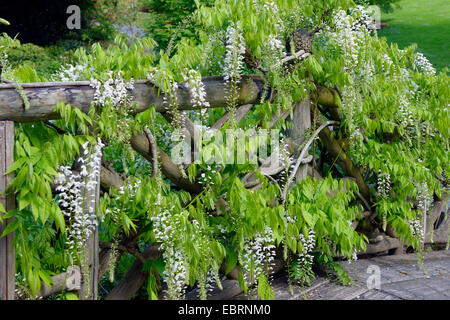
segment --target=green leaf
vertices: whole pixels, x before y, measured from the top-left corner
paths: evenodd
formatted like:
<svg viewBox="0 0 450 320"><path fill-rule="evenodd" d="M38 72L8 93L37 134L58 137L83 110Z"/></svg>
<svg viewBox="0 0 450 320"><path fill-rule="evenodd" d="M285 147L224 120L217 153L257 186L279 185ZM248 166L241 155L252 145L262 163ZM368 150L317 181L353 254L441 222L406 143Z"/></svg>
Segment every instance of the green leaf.
<svg viewBox="0 0 450 320"><path fill-rule="evenodd" d="M43 282L49 286L53 285L53 281L47 272L43 270L39 270L39 276Z"/></svg>
<svg viewBox="0 0 450 320"><path fill-rule="evenodd" d="M79 298L75 293L71 292L68 292L64 293L64 298L67 300L79 300Z"/></svg>
<svg viewBox="0 0 450 320"><path fill-rule="evenodd" d="M238 258L236 253L233 249L233 248L228 247L226 253L226 267L225 274L227 274L231 272L237 264Z"/></svg>
<svg viewBox="0 0 450 320"><path fill-rule="evenodd" d="M147 285L148 299L151 300L158 300L158 288L155 276L154 277L153 273L149 273L148 281Z"/></svg>
<svg viewBox="0 0 450 320"><path fill-rule="evenodd" d="M3 237L13 232L17 229L19 225L17 220L13 220L8 223L1 236L2 237Z"/></svg>
<svg viewBox="0 0 450 320"><path fill-rule="evenodd" d="M29 158L22 157L24 158L20 158L13 163L8 169L5 174L9 174L13 172L23 165L23 163Z"/></svg>
<svg viewBox="0 0 450 320"><path fill-rule="evenodd" d="M53 212L53 216L55 220L56 227L61 231L64 232L65 228L65 222L64 217L59 207L57 207L52 210Z"/></svg>
<svg viewBox="0 0 450 320"><path fill-rule="evenodd" d="M0 205L0 212L3 213L7 213L6 209L5 208L1 202Z"/></svg>

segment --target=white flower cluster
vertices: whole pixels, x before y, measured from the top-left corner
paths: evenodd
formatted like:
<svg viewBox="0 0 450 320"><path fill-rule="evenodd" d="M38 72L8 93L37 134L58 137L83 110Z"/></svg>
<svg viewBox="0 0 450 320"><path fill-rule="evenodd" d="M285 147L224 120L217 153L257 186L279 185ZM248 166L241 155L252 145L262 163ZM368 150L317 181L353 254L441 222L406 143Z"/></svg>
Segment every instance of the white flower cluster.
<svg viewBox="0 0 450 320"><path fill-rule="evenodd" d="M393 62L389 55L388 54L384 54L382 61L385 63L383 64L387 64L387 68L385 68L389 70L385 70L386 75L387 74L393 63Z"/></svg>
<svg viewBox="0 0 450 320"><path fill-rule="evenodd" d="M331 35L330 39L332 43L333 43L342 49L344 53L345 65L344 67L346 71L350 71L356 69L358 62L359 45L357 37L358 37L358 33L355 26L353 24L353 20L351 16L347 14L344 10L340 10L336 12L333 21L335 26L336 32L329 34Z"/></svg>
<svg viewBox="0 0 450 320"><path fill-rule="evenodd" d="M346 11L340 9L334 13L333 20L335 31L331 31L328 27L324 29L330 37L330 42L338 46L344 51L345 65L344 67L346 71L356 70L358 63L358 57L359 51L363 48L366 35L370 32L376 29L374 22L370 17L366 9L362 6L358 6L351 10L349 15ZM366 74L370 74L372 67L368 66L369 70L366 70Z"/></svg>
<svg viewBox="0 0 450 320"><path fill-rule="evenodd" d="M245 46L245 40L242 34L241 28L239 22L235 23L231 22L227 29L226 34L226 51L224 67L224 79L228 81L228 80L233 79L239 79L243 68L244 68L244 56L246 47Z"/></svg>
<svg viewBox="0 0 450 320"><path fill-rule="evenodd" d="M241 254L240 261L244 270L244 279L249 283L251 283L250 275L254 278L252 279L258 278L261 274L265 274L265 271L269 273L272 269L275 255L275 247L273 237L273 233L270 227L266 227L265 232L256 234L254 235L254 239L245 239L243 253Z"/></svg>
<svg viewBox="0 0 450 320"><path fill-rule="evenodd" d="M65 82L74 81L78 81L83 80L83 74L87 68L87 67L88 66L79 64L74 66L74 65L70 64L66 66L61 68L59 72L58 71L54 77L55 80L57 80Z"/></svg>
<svg viewBox="0 0 450 320"><path fill-rule="evenodd" d="M303 247L303 251L299 254L298 259L299 266L300 266L304 269L310 269L312 266L313 262L313 258L312 254L311 254L315 246L315 232L311 229L310 228L307 240L302 232L299 237L299 241L301 242Z"/></svg>
<svg viewBox="0 0 450 320"><path fill-rule="evenodd" d="M286 52L282 51L284 50L284 46L282 42L275 36L277 35L269 35L266 48L267 51L265 55L265 64L267 65L268 69L271 69L282 66L281 59L286 56Z"/></svg>
<svg viewBox="0 0 450 320"><path fill-rule="evenodd" d="M376 30L376 25L374 20L370 15L369 13L365 7L358 4L355 8L351 8L350 10L350 14L354 19L352 27L353 30L358 31L363 30L367 30L368 32L372 32Z"/></svg>
<svg viewBox="0 0 450 320"><path fill-rule="evenodd" d="M208 164L206 169L205 172L201 173L201 174L198 180L199 182L200 183L206 186L210 185L214 185L213 176L221 169L216 164L212 164L212 166Z"/></svg>
<svg viewBox="0 0 450 320"><path fill-rule="evenodd" d="M424 230L421 223L421 218L419 217L413 220L408 220L411 230L413 236L419 238L419 239L423 239L424 237Z"/></svg>
<svg viewBox="0 0 450 320"><path fill-rule="evenodd" d="M192 106L201 108L200 112L201 114L201 119L204 124L207 119L206 117L207 115L207 108L210 107L210 103L206 99L206 94L205 85L203 84L201 74L197 71L192 69L187 72L187 75L183 74L184 81L185 81L187 86L190 91L191 97L191 103L194 105Z"/></svg>
<svg viewBox="0 0 450 320"><path fill-rule="evenodd" d="M278 182L281 186L288 182L288 178L290 173L295 166L295 161L293 157L289 152L289 148L288 139L285 138L282 133L280 133L280 137L281 139L280 144L280 148L278 158L278 164L282 166L283 168L282 174L280 176Z"/></svg>
<svg viewBox="0 0 450 320"><path fill-rule="evenodd" d="M76 248L80 250L84 248L87 240L98 224L97 217L95 210L95 197L87 196L95 193L101 168L101 161L103 144L99 138L98 143L94 148L93 153L89 152L88 141L83 146L83 157L79 158L81 172L77 174L70 170L69 166L59 166L60 173L55 181L56 186L56 191L58 191L61 198L59 204L64 215L69 218L70 226L68 239L68 243L70 250Z"/></svg>
<svg viewBox="0 0 450 320"><path fill-rule="evenodd" d="M153 223L153 229L155 236L156 240L161 243L161 250L163 250L167 247L171 247L174 245L173 241L176 237L176 236L179 231L181 226L181 222L178 218L178 214L172 213L168 210L164 210L162 213L154 216L151 219Z"/></svg>
<svg viewBox="0 0 450 320"><path fill-rule="evenodd" d="M268 40L267 44L271 51L280 52L283 56L287 55L285 54L287 53L283 52L284 46L282 42L274 35L270 35L268 39Z"/></svg>
<svg viewBox="0 0 450 320"><path fill-rule="evenodd" d="M112 103L116 107L123 106L128 100L128 90L134 90L134 79L131 79L130 82L125 82L121 77L123 71L119 71L116 76L115 76L111 70L108 74L110 78L102 84L102 83L96 79L91 79L91 84L89 85L95 89L94 97L93 98L94 102L103 105L108 101Z"/></svg>
<svg viewBox="0 0 450 320"><path fill-rule="evenodd" d="M279 9L276 3L272 1L269 1L253 0L253 4L255 8L259 11L267 10L268 11L273 14L277 14L279 11ZM262 1L262 6L261 4Z"/></svg>
<svg viewBox="0 0 450 320"><path fill-rule="evenodd" d="M422 183L417 186L417 200L418 202L417 207L420 212L425 215L427 214L431 206L432 202L432 198L431 198L427 183Z"/></svg>
<svg viewBox="0 0 450 320"><path fill-rule="evenodd" d="M409 109L409 102L406 98L405 96L404 96L400 98L400 103L399 112L400 124L405 128L407 128L413 126L414 122L414 120L411 112Z"/></svg>
<svg viewBox="0 0 450 320"><path fill-rule="evenodd" d="M293 156L290 155L289 148L289 139L284 136L283 133L280 133L280 137L281 139L280 143L281 149L279 155L279 160L280 162L285 164L285 169L289 170L292 165L294 164L294 160Z"/></svg>
<svg viewBox="0 0 450 320"><path fill-rule="evenodd" d="M165 277L167 284L167 290L170 298L174 300L179 300L183 298L185 293L186 287L187 271L186 260L184 254L180 250L176 250L172 247L167 247L163 253L163 258L165 262L165 269L163 273Z"/></svg>
<svg viewBox="0 0 450 320"><path fill-rule="evenodd" d="M187 75L183 74L184 81L189 89L191 94L191 102L194 107L209 107L210 105L208 101L206 101L206 92L204 84L202 82L202 78L199 72L192 69L188 71Z"/></svg>
<svg viewBox="0 0 450 320"><path fill-rule="evenodd" d="M168 288L168 294L171 299L180 299L184 296L188 271L185 257L182 251L176 247L175 240L181 229L181 225L180 214L172 213L168 210L164 210L161 214L153 216L151 219L153 223L153 229L156 240L160 243L160 250L163 250L163 257L166 266L164 273Z"/></svg>
<svg viewBox="0 0 450 320"><path fill-rule="evenodd" d="M432 64L429 61L422 53L416 53L416 58L414 62L414 63L419 69L421 71L425 74L428 75L435 75L436 73L436 71Z"/></svg>
<svg viewBox="0 0 450 320"><path fill-rule="evenodd" d="M377 192L378 196L384 199L388 197L391 188L390 179L390 174L386 173L381 173L381 170L379 170L377 184Z"/></svg>
<svg viewBox="0 0 450 320"><path fill-rule="evenodd" d="M357 253L355 249L352 254L352 258L351 258L350 262L355 261L358 259Z"/></svg>

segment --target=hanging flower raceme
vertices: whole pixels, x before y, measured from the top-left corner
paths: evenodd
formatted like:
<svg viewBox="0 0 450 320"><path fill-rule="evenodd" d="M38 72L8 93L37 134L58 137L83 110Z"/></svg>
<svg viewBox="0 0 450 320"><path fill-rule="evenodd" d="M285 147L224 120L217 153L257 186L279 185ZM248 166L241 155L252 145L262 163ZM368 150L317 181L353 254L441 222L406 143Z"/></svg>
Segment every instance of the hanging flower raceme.
<svg viewBox="0 0 450 320"><path fill-rule="evenodd" d="M436 71L432 64L429 61L422 53L416 53L416 58L414 62L414 64L418 67L420 71L427 75L431 75L432 76L436 74Z"/></svg>
<svg viewBox="0 0 450 320"><path fill-rule="evenodd" d="M91 87L95 88L94 99L93 97L94 102L100 105L104 105L108 101L112 103L116 107L125 105L128 101L128 90L134 90L134 79L132 79L128 82L124 81L121 77L122 75L122 71L119 71L115 76L111 70L108 74L109 78L103 83L96 79L91 79Z"/></svg>
<svg viewBox="0 0 450 320"><path fill-rule="evenodd" d="M240 256L241 264L244 270L244 278L249 285L252 281L252 279L256 279L261 275L269 275L272 269L275 256L275 247L273 237L273 233L270 227L266 227L265 232L256 234L253 239L245 239L244 245L244 249Z"/></svg>
<svg viewBox="0 0 450 320"><path fill-rule="evenodd" d="M404 96L400 98L399 115L399 119L400 123L404 128L408 128L414 125L414 119L409 107L410 105L409 101Z"/></svg>
<svg viewBox="0 0 450 320"><path fill-rule="evenodd" d="M304 269L310 269L312 266L313 262L313 258L312 254L311 254L315 246L315 234L314 230L310 229L308 234L308 238L306 240L305 237L302 232L299 237L299 241L302 243L303 251L299 254L298 258L298 262L300 266Z"/></svg>
<svg viewBox="0 0 450 320"><path fill-rule="evenodd" d="M163 258L165 262L165 268L163 274L166 280L167 284L167 290L169 297L174 300L179 300L184 298L186 288L187 274L187 264L185 256L181 250L177 250L172 247L167 247L163 253Z"/></svg>
<svg viewBox="0 0 450 320"><path fill-rule="evenodd" d="M226 36L226 53L224 67L224 80L235 79L239 79L244 66L245 42L239 22L235 23L231 22L227 29Z"/></svg>
<svg viewBox="0 0 450 320"><path fill-rule="evenodd" d="M95 197L89 196L95 193L101 168L101 161L103 144L99 138L97 144L93 147L91 152L87 142L82 146L83 152L83 156L78 159L80 166L80 172L76 173L67 166L59 166L60 173L55 181L56 189L59 193L60 199L59 204L63 213L69 219L68 244L70 250L75 249L79 252L84 248L88 239L98 224L97 217L95 210Z"/></svg>
<svg viewBox="0 0 450 320"><path fill-rule="evenodd" d="M168 294L171 299L180 299L184 296L187 277L188 279L188 269L185 255L176 242L177 236L182 228L181 214L172 213L168 210L164 210L161 214L156 215L151 218L153 224L153 229L156 241L160 243L160 250L163 250L163 258L165 262L165 266L164 274L168 288Z"/></svg>
<svg viewBox="0 0 450 320"><path fill-rule="evenodd" d="M201 108L200 113L200 117L203 124L206 125L207 117L207 108L210 107L210 103L206 99L206 94L205 85L203 84L201 74L197 71L192 69L187 72L187 74L183 74L184 81L190 92L191 96L191 102L195 108Z"/></svg>
<svg viewBox="0 0 450 320"><path fill-rule="evenodd" d="M84 76L84 72L89 68L87 66L83 64L79 64L75 65L70 64L64 67L63 67L57 72L53 78L54 80L59 81L65 82L74 81L78 81L83 80Z"/></svg>
<svg viewBox="0 0 450 320"><path fill-rule="evenodd" d="M390 182L390 174L386 173L381 173L381 169L378 174L377 187L377 193L380 198L386 199L389 195L390 189L391 189Z"/></svg>

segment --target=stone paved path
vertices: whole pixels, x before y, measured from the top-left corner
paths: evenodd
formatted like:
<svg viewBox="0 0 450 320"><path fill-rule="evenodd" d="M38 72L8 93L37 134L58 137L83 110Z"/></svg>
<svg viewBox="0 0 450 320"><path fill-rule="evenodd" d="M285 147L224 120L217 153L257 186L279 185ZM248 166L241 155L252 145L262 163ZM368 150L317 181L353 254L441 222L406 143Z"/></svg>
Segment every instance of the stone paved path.
<svg viewBox="0 0 450 320"><path fill-rule="evenodd" d="M314 279L311 286L307 288L293 287L293 296L290 293L285 274L275 278L272 283L275 294L275 299L280 300L404 300L450 300L450 251L436 251L424 254L424 265L427 272L426 274L418 267L416 254L409 254L362 259L352 263L342 262L341 264L354 280L354 286L343 286L331 283L326 279L321 277ZM369 289L367 285L368 278L374 275L373 270L379 270L380 280L380 288ZM249 299L241 294L233 299Z"/></svg>

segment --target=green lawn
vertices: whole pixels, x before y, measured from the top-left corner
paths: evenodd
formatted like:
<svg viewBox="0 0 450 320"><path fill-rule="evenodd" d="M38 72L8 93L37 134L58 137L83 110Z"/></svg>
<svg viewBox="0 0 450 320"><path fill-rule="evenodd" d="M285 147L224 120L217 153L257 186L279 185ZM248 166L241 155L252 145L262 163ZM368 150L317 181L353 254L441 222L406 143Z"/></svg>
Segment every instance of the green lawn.
<svg viewBox="0 0 450 320"><path fill-rule="evenodd" d="M446 67L450 67L450 0L404 0L400 2L400 8L395 9L393 13L387 14L382 14L382 22L387 22L389 26L379 31L379 37L383 36L387 38L389 42L394 42L398 43L401 49L414 43L418 44L418 51L424 54L433 64L438 71Z"/></svg>

